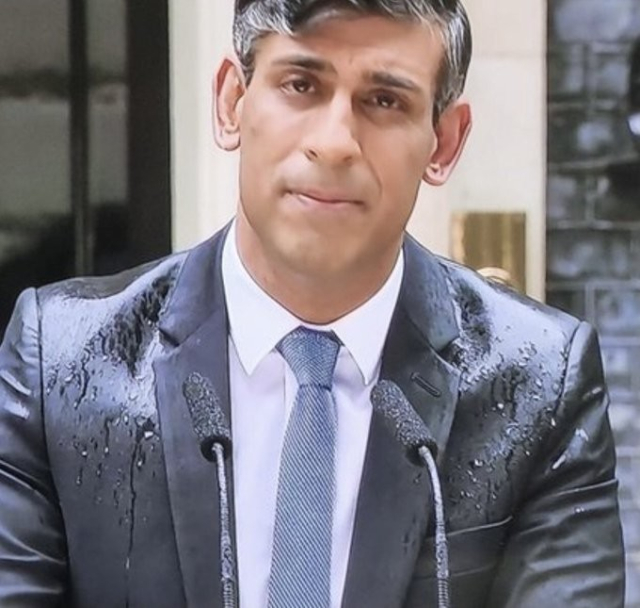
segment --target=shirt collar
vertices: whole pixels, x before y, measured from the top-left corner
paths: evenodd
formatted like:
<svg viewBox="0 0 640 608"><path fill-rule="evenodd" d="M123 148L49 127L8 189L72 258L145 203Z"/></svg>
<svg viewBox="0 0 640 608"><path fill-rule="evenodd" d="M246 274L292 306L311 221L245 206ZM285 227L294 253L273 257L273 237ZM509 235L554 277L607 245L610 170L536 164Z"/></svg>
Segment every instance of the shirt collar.
<svg viewBox="0 0 640 608"><path fill-rule="evenodd" d="M358 308L330 324L321 326L313 325L301 321L272 298L255 282L242 263L237 249L235 220L227 234L222 257L222 274L231 336L243 368L248 375L252 374L260 363L277 345L283 337L301 325L323 331L333 331L341 341L359 368L365 384L371 383L377 371L392 316L400 290L404 267L404 255L402 250L390 275L378 292Z"/></svg>

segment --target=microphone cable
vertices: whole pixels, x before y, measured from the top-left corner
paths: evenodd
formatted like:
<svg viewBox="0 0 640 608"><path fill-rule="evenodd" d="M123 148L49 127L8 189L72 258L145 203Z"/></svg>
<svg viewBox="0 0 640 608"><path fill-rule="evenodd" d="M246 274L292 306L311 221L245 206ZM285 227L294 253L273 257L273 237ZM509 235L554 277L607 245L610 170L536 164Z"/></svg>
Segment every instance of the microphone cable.
<svg viewBox="0 0 640 608"><path fill-rule="evenodd" d="M371 400L374 410L381 414L387 426L399 442L405 447L408 458L413 462L417 461L427 468L432 490L435 515L435 550L438 597L438 608L450 608L450 585L448 541L446 531L444 504L440 480L434 456L437 454L437 444L424 422L415 411L399 387L391 381L382 380L372 389Z"/></svg>
<svg viewBox="0 0 640 608"><path fill-rule="evenodd" d="M231 447L231 432L213 385L208 379L194 372L186 380L183 385L183 392L191 416L194 429L199 440L202 453L205 459L216 464L219 501L220 561L223 608L238 608L235 553L232 541L228 488L225 464L225 452L230 453Z"/></svg>
<svg viewBox="0 0 640 608"><path fill-rule="evenodd" d="M449 557L448 542L445 523L444 504L439 476L435 460L431 452L425 445L417 449L420 456L427 467L431 483L434 504L435 516L435 543L436 573L438 584L438 604L439 608L449 608L450 604L449 573Z"/></svg>

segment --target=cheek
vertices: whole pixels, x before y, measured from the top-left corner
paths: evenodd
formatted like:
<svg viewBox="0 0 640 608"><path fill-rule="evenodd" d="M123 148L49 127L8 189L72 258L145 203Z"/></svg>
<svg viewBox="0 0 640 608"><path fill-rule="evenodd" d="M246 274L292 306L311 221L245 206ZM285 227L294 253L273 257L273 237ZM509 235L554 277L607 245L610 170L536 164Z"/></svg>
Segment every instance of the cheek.
<svg viewBox="0 0 640 608"><path fill-rule="evenodd" d="M300 120L296 118L292 112L287 112L282 106L271 99L269 95L265 94L258 100L247 99L240 125L240 149L241 163L245 170L244 180L250 180L249 185L253 185L257 190L259 182L266 194L270 184L277 182L283 164L291 155L295 153L298 135L301 131Z"/></svg>
<svg viewBox="0 0 640 608"><path fill-rule="evenodd" d="M256 209L266 205L272 197L277 177L277 171L282 155L283 138L280 132L281 127L277 126L267 98L263 96L261 102L257 103L250 97L246 98L240 125L240 192L245 208L251 208Z"/></svg>
<svg viewBox="0 0 640 608"><path fill-rule="evenodd" d="M293 129L299 121L294 113L282 103L278 92L270 90L253 95L247 94L240 123L241 133L252 143L266 140L268 147L273 148Z"/></svg>
<svg viewBox="0 0 640 608"><path fill-rule="evenodd" d="M370 163L377 178L382 195L388 202L386 211L391 214L397 208L398 213L402 213L402 209L412 204L422 179L426 167L429 161L429 152L424 145L415 145L411 146L409 141L402 141L396 140L379 147L375 155L370 156Z"/></svg>
<svg viewBox="0 0 640 608"><path fill-rule="evenodd" d="M376 166L376 173L385 177L385 182L400 183L419 181L428 164L437 144L435 135L430 127L414 124L408 124L401 127L378 130L372 130L366 133L362 143L370 164Z"/></svg>

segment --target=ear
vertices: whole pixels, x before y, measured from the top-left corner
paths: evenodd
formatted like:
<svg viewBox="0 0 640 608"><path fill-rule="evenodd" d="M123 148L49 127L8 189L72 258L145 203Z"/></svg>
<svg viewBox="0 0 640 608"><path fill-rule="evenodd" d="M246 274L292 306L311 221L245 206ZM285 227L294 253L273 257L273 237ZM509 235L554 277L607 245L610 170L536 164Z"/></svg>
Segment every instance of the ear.
<svg viewBox="0 0 640 608"><path fill-rule="evenodd" d="M458 161L468 137L472 124L472 119L470 105L467 101L458 100L447 108L440 118L435 128L437 146L430 159L423 176L423 180L427 183L434 186L440 186L446 183Z"/></svg>
<svg viewBox="0 0 640 608"><path fill-rule="evenodd" d="M243 73L239 65L232 57L225 57L219 67L213 82L213 122L214 138L219 148L228 151L236 150L240 145L240 120L242 104L241 102L246 90Z"/></svg>

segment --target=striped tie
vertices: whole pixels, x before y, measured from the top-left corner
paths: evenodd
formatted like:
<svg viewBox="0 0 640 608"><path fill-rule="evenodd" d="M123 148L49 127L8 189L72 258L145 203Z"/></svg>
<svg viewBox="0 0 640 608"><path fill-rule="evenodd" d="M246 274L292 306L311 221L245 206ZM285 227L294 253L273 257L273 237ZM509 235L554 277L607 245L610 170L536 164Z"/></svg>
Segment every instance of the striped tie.
<svg viewBox="0 0 640 608"><path fill-rule="evenodd" d="M298 328L286 336L277 348L292 370L299 385L285 435L280 465L269 594L268 608L329 608L331 597L331 565L333 516L335 497L335 471L334 460L337 424L336 406L331 390L335 366L340 345L333 334Z"/></svg>

